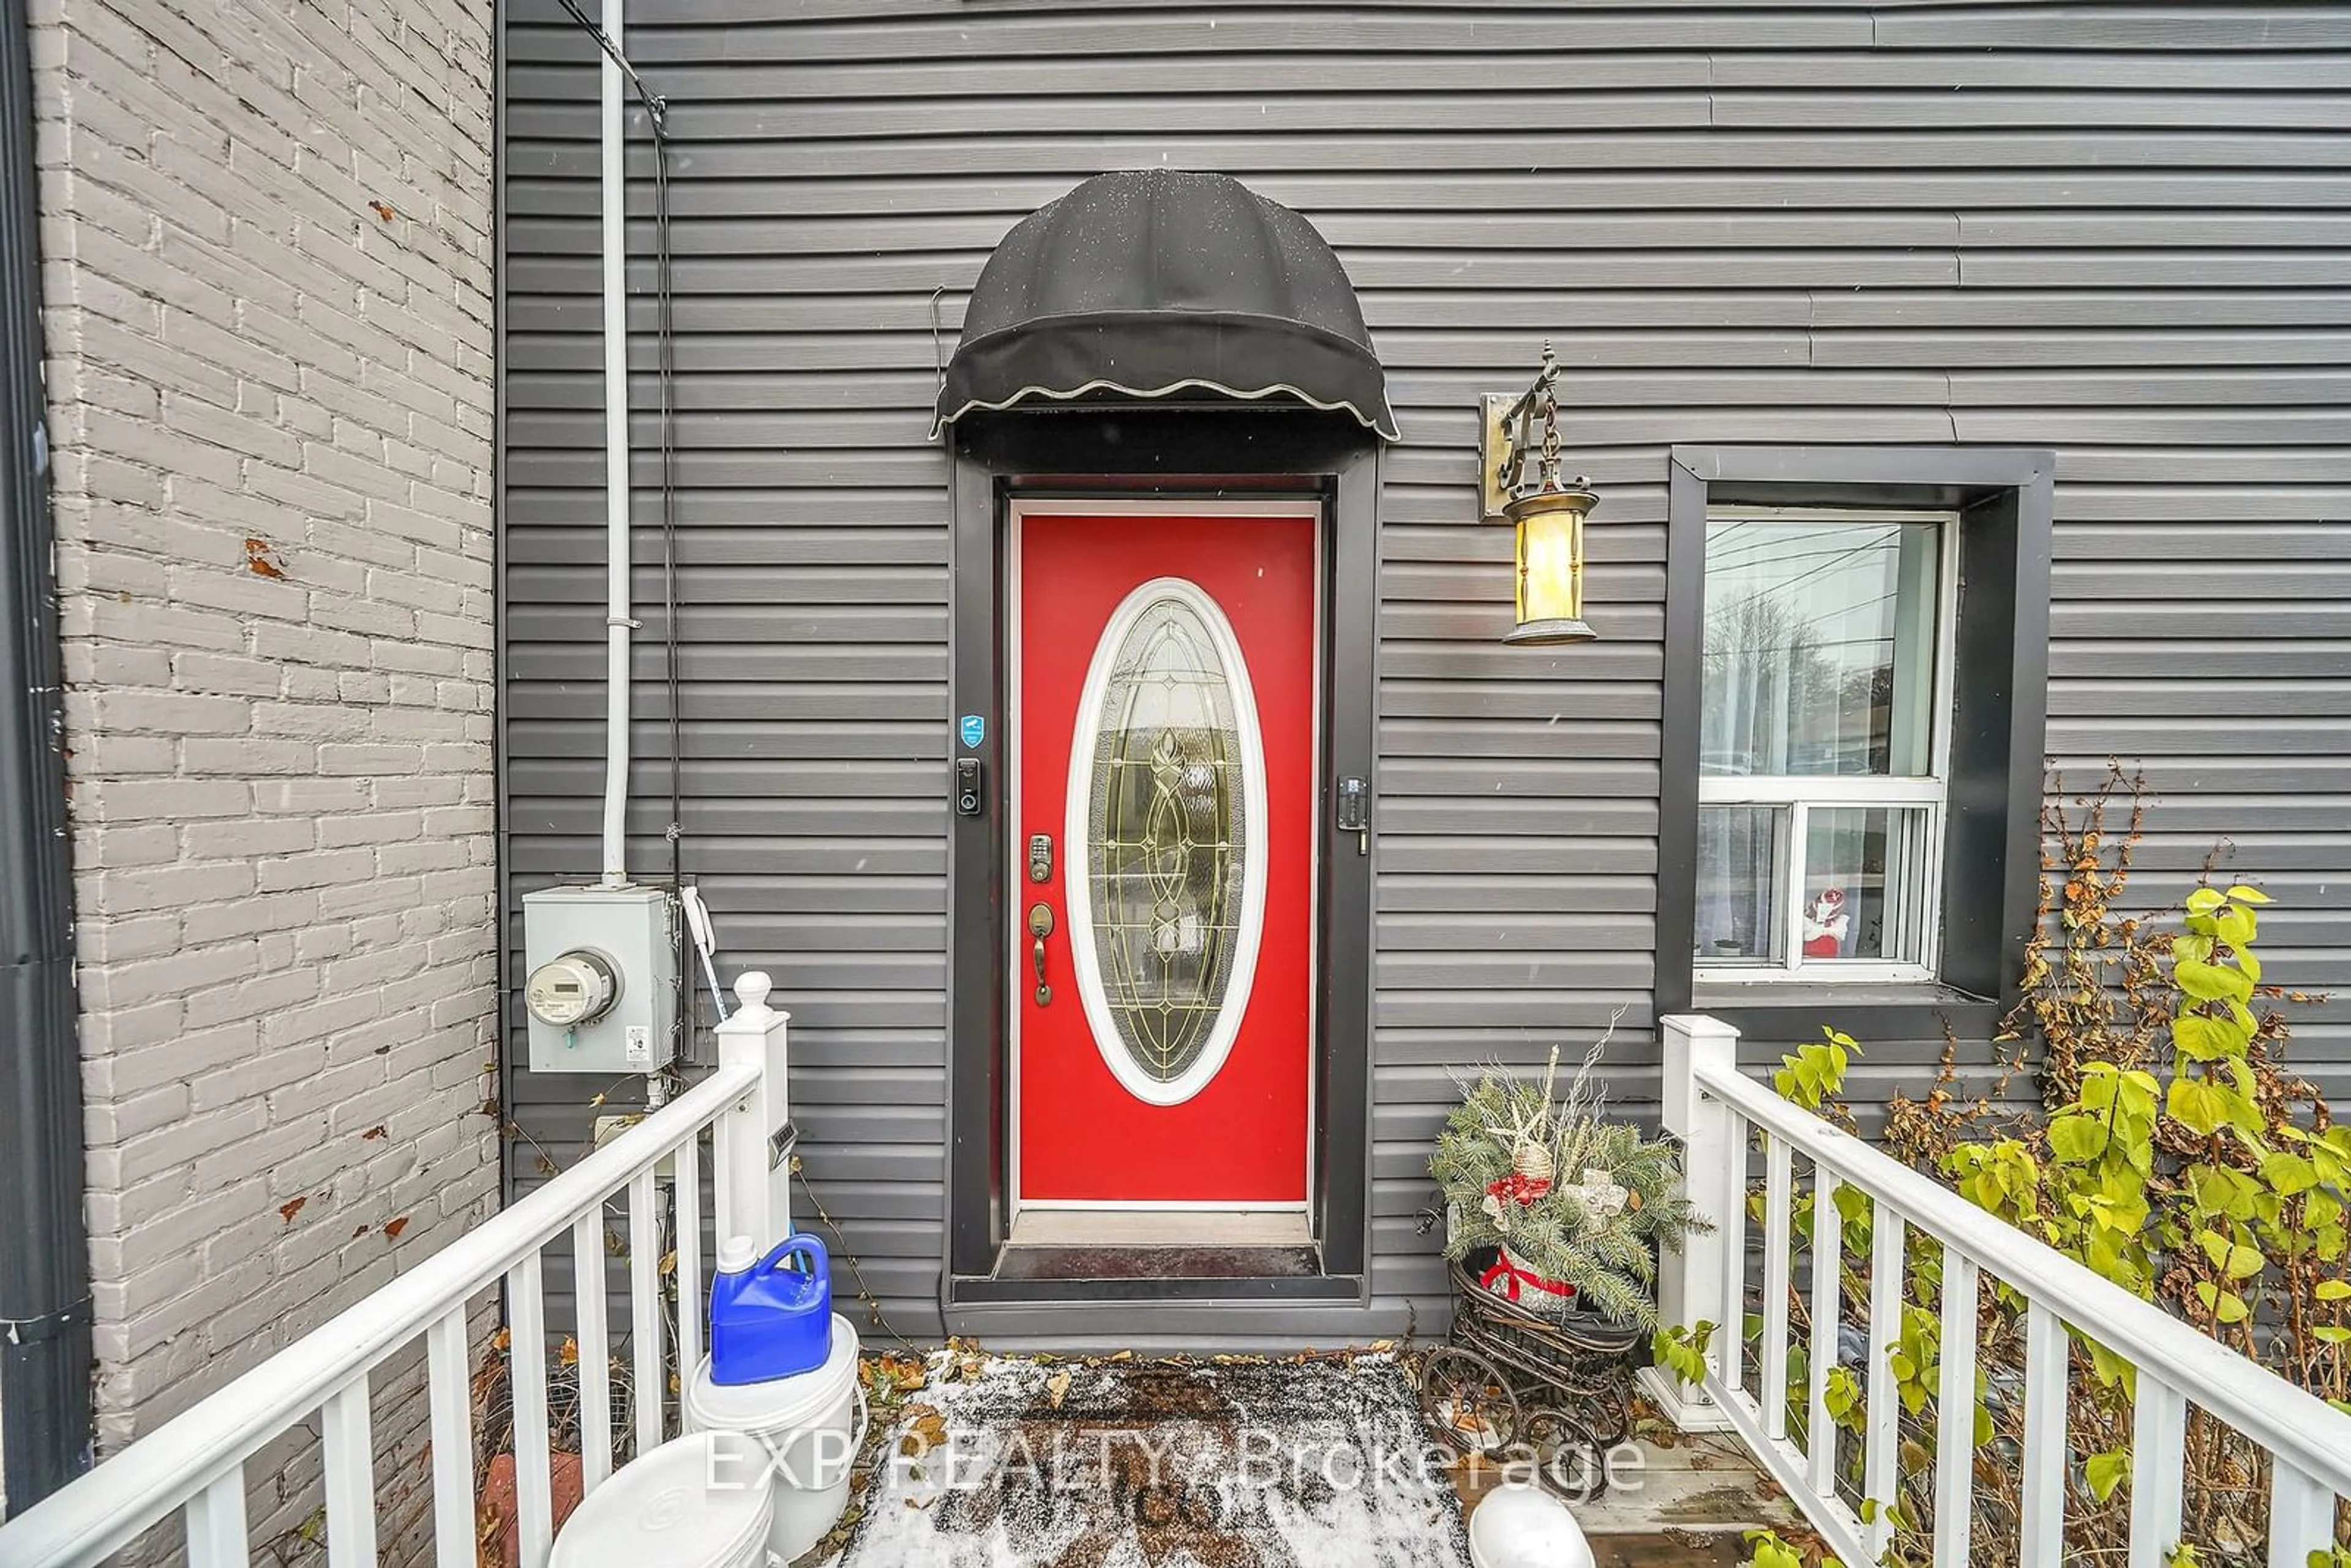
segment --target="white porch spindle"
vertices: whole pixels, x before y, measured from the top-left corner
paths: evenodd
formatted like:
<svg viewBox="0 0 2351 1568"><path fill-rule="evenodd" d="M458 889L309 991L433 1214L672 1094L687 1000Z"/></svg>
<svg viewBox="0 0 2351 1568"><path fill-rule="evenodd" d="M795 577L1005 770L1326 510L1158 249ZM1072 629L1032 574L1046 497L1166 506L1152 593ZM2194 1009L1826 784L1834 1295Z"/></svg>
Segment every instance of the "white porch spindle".
<svg viewBox="0 0 2351 1568"><path fill-rule="evenodd" d="M246 1568L249 1562L244 1470L240 1464L206 1486L189 1500L185 1512L188 1556L191 1568Z"/></svg>
<svg viewBox="0 0 2351 1568"><path fill-rule="evenodd" d="M2070 1343L2064 1324L2054 1311L2037 1300L2029 1304L2027 1315L2024 1433L2022 1476L2021 1568L2062 1568L2066 1473L2070 1462L2066 1428Z"/></svg>
<svg viewBox="0 0 2351 1568"><path fill-rule="evenodd" d="M1963 1565L1969 1562L1975 1443L1978 1287L1979 1274L1975 1262L1948 1245L1943 1255L1935 1493L1935 1562Z"/></svg>
<svg viewBox="0 0 2351 1568"><path fill-rule="evenodd" d="M1792 1197L1791 1155L1785 1140L1766 1135L1765 1249L1759 1400L1766 1436L1775 1440L1786 1437L1788 1407L1787 1364Z"/></svg>
<svg viewBox="0 0 2351 1568"><path fill-rule="evenodd" d="M507 1275L510 1337L509 1382L515 1437L516 1479L521 1568L545 1568L551 1550L553 1526L541 1254L533 1250Z"/></svg>
<svg viewBox="0 0 2351 1568"><path fill-rule="evenodd" d="M475 1528L470 1372L465 1304L462 1301L434 1322L428 1333L428 1367L436 1568L475 1568L478 1559Z"/></svg>
<svg viewBox="0 0 2351 1568"><path fill-rule="evenodd" d="M1722 1190L1719 1202L1724 1268L1721 1281L1720 1325L1715 1339L1720 1349L1720 1380L1727 1389L1742 1387L1744 1361L1744 1302L1747 1166L1751 1129L1746 1120L1733 1112L1725 1116L1730 1144L1718 1178Z"/></svg>
<svg viewBox="0 0 2351 1568"><path fill-rule="evenodd" d="M1814 1170L1812 1248L1811 1327L1806 1434L1808 1476L1814 1490L1823 1495L1834 1494L1836 1431L1827 1407L1828 1379L1838 1360L1842 1228L1835 1202L1838 1182L1834 1171L1817 1164Z"/></svg>
<svg viewBox="0 0 2351 1568"><path fill-rule="evenodd" d="M635 1386L636 1456L650 1453L662 1440L666 1388L664 1375L664 1330L658 1292L661 1232L656 1218L656 1187L653 1170L638 1173L628 1187L629 1243L632 1346Z"/></svg>
<svg viewBox="0 0 2351 1568"><path fill-rule="evenodd" d="M2311 1554L2335 1545L2334 1528L2337 1500L2331 1490L2281 1457L2274 1460L2271 1491L2269 1568L2305 1568Z"/></svg>
<svg viewBox="0 0 2351 1568"><path fill-rule="evenodd" d="M578 1340L583 1495L593 1491L611 1472L611 1391L603 1206L576 1219L571 1229Z"/></svg>
<svg viewBox="0 0 2351 1568"><path fill-rule="evenodd" d="M1906 1223L1882 1197L1873 1203L1869 1336L1865 1395L1864 1496L1877 1502L1875 1519L1865 1525L1873 1559L1882 1556L1892 1538L1892 1526L1886 1511L1898 1500L1897 1437L1900 1403L1890 1357L1901 1336L1906 1256Z"/></svg>
<svg viewBox="0 0 2351 1568"><path fill-rule="evenodd" d="M717 1236L722 1244L729 1236L748 1236L762 1255L790 1232L788 1167L771 1158L769 1140L789 1120L786 1039L789 1015L767 1006L772 984L766 974L752 970L737 980L737 1011L715 1027L721 1064L755 1066L760 1074L753 1088L716 1123Z"/></svg>
<svg viewBox="0 0 2351 1568"><path fill-rule="evenodd" d="M703 1309L700 1278L701 1207L699 1140L695 1137L681 1145L675 1152L674 1199L676 1228L676 1266L672 1276L678 1301L677 1331L681 1378L690 1380L701 1359ZM687 1429L681 1399L680 1430Z"/></svg>
<svg viewBox="0 0 2351 1568"><path fill-rule="evenodd" d="M2147 1365L2138 1367L2133 1427L2128 1568L2163 1568L2179 1540L2183 1507L2186 1399L2179 1390L2164 1384Z"/></svg>
<svg viewBox="0 0 2351 1568"><path fill-rule="evenodd" d="M373 1450L371 1442L369 1381L364 1374L330 1396L323 1409L324 1448L323 1468L329 1568L374 1568L377 1560Z"/></svg>

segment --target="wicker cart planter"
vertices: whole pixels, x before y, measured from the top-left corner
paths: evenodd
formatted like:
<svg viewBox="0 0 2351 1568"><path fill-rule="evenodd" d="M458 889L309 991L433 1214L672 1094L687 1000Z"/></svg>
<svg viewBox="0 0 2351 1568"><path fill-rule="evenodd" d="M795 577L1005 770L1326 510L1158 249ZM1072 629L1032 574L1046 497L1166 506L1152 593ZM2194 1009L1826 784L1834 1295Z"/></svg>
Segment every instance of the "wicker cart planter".
<svg viewBox="0 0 2351 1568"><path fill-rule="evenodd" d="M1456 1307L1447 1343L1431 1353L1422 1367L1422 1405L1432 1427L1458 1456L1479 1451L1499 1457L1531 1451L1547 1457L1540 1472L1547 1485L1581 1501L1595 1498L1606 1490L1605 1454L1629 1435L1633 1355L1642 1338L1638 1326L1583 1312L1541 1314L1485 1288L1461 1261L1449 1265Z"/></svg>
<svg viewBox="0 0 2351 1568"><path fill-rule="evenodd" d="M1429 1166L1443 1207L1428 1210L1426 1229L1442 1220L1456 1309L1448 1343L1428 1354L1423 1371L1424 1412L1439 1440L1464 1460L1476 1454L1513 1466L1533 1459L1545 1482L1572 1500L1605 1490L1605 1455L1629 1434L1632 1357L1655 1317L1655 1257L1697 1222L1684 1189L1678 1145L1607 1113L1598 1068L1621 1007L1563 1085L1555 1045L1538 1081L1494 1065L1469 1081L1437 1135ZM1509 1280L1507 1296L1485 1288L1494 1279Z"/></svg>

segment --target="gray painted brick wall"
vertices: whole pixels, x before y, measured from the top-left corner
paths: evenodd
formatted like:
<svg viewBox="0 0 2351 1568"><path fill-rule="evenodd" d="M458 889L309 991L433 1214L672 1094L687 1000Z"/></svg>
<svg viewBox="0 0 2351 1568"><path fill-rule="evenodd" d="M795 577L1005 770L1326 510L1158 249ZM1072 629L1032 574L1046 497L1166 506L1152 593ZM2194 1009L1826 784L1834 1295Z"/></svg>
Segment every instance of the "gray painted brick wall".
<svg viewBox="0 0 2351 1568"><path fill-rule="evenodd" d="M330 7L247 0L34 0L47 336L71 764L101 1453L110 1453L443 1246L496 1205L496 1128L481 1113L494 1003L490 446L490 0L360 0ZM387 1454L423 1438L389 1377L377 1395ZM265 1541L309 1506L281 1480L253 1521Z"/></svg>

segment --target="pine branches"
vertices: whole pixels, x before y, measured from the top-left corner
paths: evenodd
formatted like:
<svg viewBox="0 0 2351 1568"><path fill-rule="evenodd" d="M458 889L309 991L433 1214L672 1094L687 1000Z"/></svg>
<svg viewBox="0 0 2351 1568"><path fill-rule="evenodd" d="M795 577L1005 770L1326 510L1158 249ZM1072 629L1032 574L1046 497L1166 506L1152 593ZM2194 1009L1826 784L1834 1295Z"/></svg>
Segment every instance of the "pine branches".
<svg viewBox="0 0 2351 1568"><path fill-rule="evenodd" d="M1676 1244L1695 1220L1682 1187L1678 1150L1666 1141L1644 1138L1636 1126L1605 1117L1604 1087L1596 1070L1616 1019L1562 1089L1557 1088L1558 1050L1554 1049L1541 1083L1515 1080L1498 1065L1462 1083L1462 1096L1438 1137L1430 1169L1448 1205L1447 1256L1457 1260L1479 1249L1501 1248L1532 1274L1574 1286L1582 1305L1611 1318L1655 1327L1656 1246ZM1527 1157L1531 1146L1545 1157ZM1542 1296L1531 1291L1520 1304Z"/></svg>

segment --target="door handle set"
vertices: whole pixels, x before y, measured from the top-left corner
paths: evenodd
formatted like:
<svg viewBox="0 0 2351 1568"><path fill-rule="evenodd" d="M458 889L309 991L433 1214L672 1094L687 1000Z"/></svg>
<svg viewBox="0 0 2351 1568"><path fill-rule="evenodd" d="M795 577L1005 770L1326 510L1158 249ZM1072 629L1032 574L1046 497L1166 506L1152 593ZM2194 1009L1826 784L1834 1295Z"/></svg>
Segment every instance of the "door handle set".
<svg viewBox="0 0 2351 1568"><path fill-rule="evenodd" d="M1031 905L1028 914L1028 926L1033 939L1031 954L1036 981L1034 995L1035 1005L1041 1009L1050 1004L1053 991L1047 982L1047 939L1054 930L1055 923L1052 910L1046 903L1039 902Z"/></svg>

